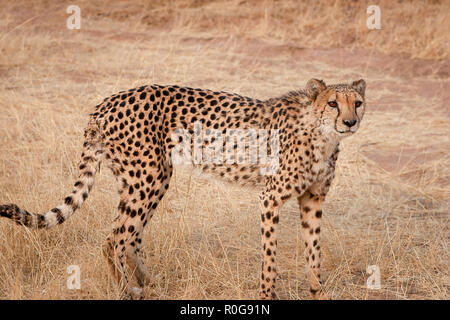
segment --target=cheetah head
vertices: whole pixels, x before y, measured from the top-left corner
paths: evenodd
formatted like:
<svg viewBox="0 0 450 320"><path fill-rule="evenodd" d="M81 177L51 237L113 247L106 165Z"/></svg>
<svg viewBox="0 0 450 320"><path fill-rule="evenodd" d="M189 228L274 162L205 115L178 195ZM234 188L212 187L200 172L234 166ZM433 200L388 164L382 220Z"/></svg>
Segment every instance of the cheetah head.
<svg viewBox="0 0 450 320"><path fill-rule="evenodd" d="M306 90L312 101L313 107L319 116L319 120L324 131L331 133L332 132L341 137L347 136L356 132L359 127L365 111L365 90L366 84L363 79L358 80L348 84L326 85L322 80L312 79L307 82Z"/></svg>

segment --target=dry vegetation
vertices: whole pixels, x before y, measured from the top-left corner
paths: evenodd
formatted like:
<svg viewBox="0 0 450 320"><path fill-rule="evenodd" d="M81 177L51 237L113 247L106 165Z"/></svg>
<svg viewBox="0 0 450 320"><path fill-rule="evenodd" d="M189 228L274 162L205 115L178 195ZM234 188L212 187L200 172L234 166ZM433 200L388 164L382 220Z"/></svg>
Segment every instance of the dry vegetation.
<svg viewBox="0 0 450 320"><path fill-rule="evenodd" d="M365 25L367 3L352 1L314 1L314 5L295 1L119 1L105 6L102 1L77 1L82 11L82 30L66 30L66 1L19 1L0 2L0 203L15 203L31 211L43 212L54 206L69 192L75 177L83 130L93 106L110 94L139 85L152 83L185 85L230 91L261 98L269 98L303 86L310 77L324 78L329 84L363 77L367 82L368 111L358 134L344 141L335 180L325 205L323 236L325 290L335 299L448 299L449 284L450 112L449 1L371 1L382 9L382 30L368 31ZM240 188L191 176L190 172L177 169L169 191L146 230L144 256L155 283L145 290L148 299L256 299L260 264L259 207L256 191L243 192ZM64 224L47 232L20 228L5 220L0 221L0 299L115 299L120 295L112 283L100 247L109 231L118 201L114 179L108 170L102 170L90 198L76 215ZM278 292L281 299L309 299L304 270L297 203L289 201L284 209L280 223ZM66 267L79 264L82 274L82 290L66 289ZM374 292L366 288L367 265L380 266L382 289Z"/></svg>

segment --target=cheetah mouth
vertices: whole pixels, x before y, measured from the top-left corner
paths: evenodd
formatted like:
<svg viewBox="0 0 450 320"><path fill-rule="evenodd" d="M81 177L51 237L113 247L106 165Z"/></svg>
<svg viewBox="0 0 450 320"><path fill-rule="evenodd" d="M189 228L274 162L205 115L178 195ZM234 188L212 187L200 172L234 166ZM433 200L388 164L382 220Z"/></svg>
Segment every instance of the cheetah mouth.
<svg viewBox="0 0 450 320"><path fill-rule="evenodd" d="M345 136L350 135L355 133L357 131L353 131L349 129L349 130L344 131L340 131L336 129L336 132L341 135Z"/></svg>

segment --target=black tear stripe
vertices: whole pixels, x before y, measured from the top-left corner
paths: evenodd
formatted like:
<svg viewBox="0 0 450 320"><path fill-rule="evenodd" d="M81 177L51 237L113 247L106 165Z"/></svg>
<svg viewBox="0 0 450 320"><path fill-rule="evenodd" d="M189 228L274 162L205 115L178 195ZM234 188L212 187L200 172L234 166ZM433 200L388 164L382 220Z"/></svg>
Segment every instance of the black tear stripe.
<svg viewBox="0 0 450 320"><path fill-rule="evenodd" d="M341 132L337 129L337 121L340 115L339 103L338 105L337 103L337 108L336 108L338 112L338 114L335 120L335 129L337 132Z"/></svg>

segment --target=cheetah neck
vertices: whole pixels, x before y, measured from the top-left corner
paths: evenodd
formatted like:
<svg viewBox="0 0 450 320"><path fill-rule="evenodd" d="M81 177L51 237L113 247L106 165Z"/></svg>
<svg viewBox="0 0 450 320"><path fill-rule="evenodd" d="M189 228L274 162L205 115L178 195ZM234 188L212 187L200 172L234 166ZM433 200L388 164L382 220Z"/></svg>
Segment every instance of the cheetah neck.
<svg viewBox="0 0 450 320"><path fill-rule="evenodd" d="M344 136L338 134L331 126L327 125L321 121L320 113L310 104L306 104L297 110L296 115L293 117L294 121L293 127L297 136L300 136L300 140L304 143L306 140L312 147L314 159L328 159L335 151Z"/></svg>
<svg viewBox="0 0 450 320"><path fill-rule="evenodd" d="M320 110L313 106L309 97L303 91L295 91L281 97L268 100L265 110L266 123L270 125L274 123L273 119L277 119L281 129L297 137L299 145L313 149L311 156L317 161L321 159L327 160L334 153L340 142L345 136L338 134L330 124L323 122ZM285 119L284 125L282 124Z"/></svg>

